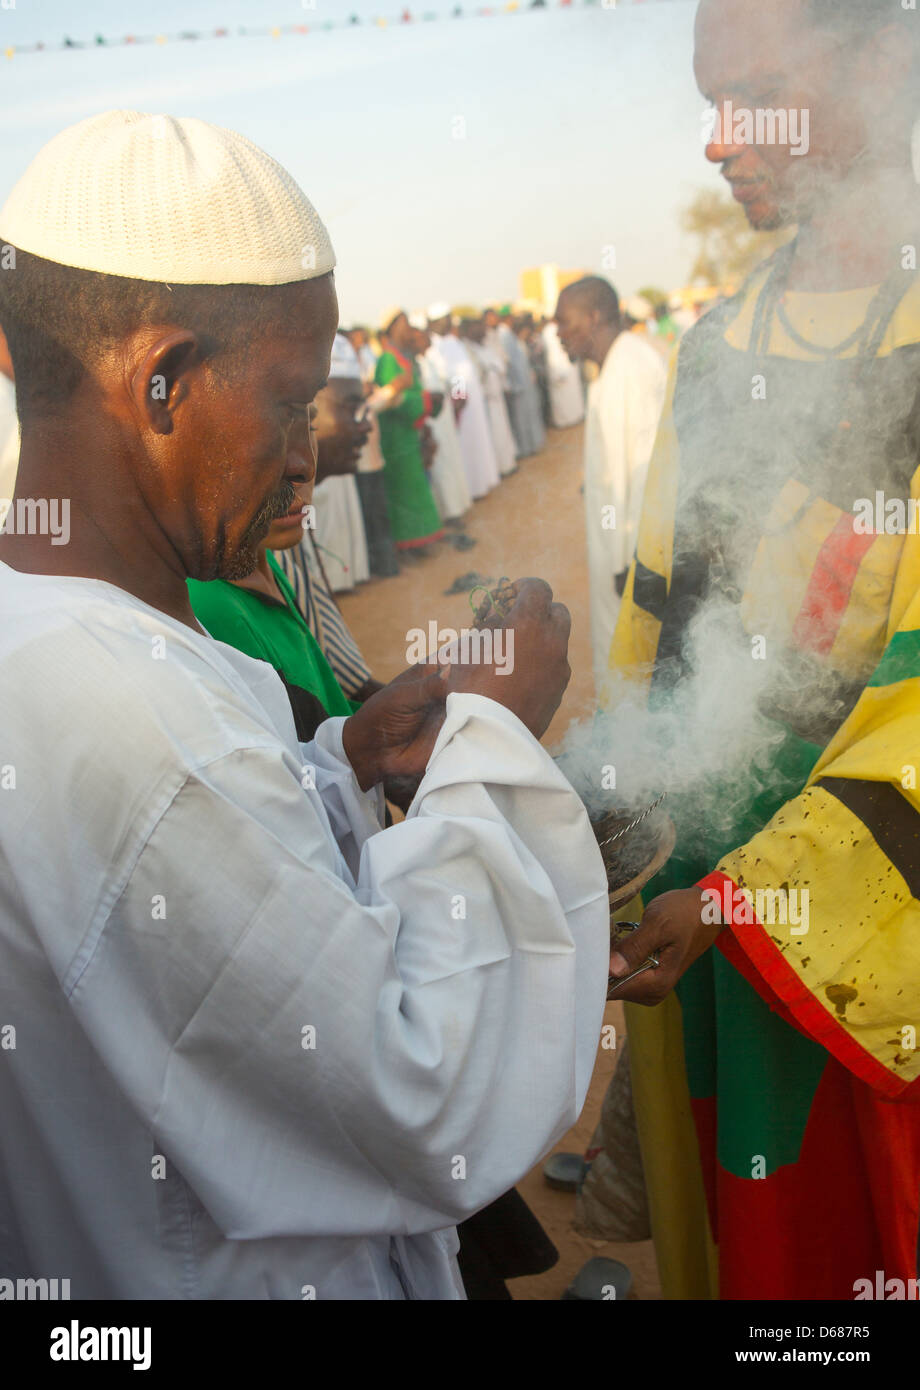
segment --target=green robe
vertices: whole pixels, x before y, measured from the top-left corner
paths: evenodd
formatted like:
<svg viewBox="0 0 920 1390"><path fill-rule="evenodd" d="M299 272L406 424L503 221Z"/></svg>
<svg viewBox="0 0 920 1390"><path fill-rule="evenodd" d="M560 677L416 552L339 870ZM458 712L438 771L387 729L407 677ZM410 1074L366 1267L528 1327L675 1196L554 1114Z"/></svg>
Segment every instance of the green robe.
<svg viewBox="0 0 920 1390"><path fill-rule="evenodd" d="M223 580L204 582L191 579L187 581L193 611L200 622L213 637L252 657L266 661L280 674L287 684L307 691L317 699L329 716L348 716L360 706L344 695L328 662L297 606L293 591L278 563L269 551L268 561L285 601L283 605L268 600L255 593Z"/></svg>
<svg viewBox="0 0 920 1390"><path fill-rule="evenodd" d="M391 531L398 548L412 548L438 538L442 530L440 517L430 489L422 457L419 434L416 424L424 414L424 398L417 367L413 364L413 387L404 392L399 404L379 414L380 440L385 464L384 480ZM374 379L378 385L387 385L405 369L393 351L386 351L379 358Z"/></svg>

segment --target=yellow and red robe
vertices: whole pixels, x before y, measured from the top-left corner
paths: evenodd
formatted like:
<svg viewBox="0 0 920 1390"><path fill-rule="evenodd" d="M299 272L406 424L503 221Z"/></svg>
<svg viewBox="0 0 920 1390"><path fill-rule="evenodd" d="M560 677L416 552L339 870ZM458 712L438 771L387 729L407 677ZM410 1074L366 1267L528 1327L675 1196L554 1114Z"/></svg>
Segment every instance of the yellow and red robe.
<svg viewBox="0 0 920 1390"><path fill-rule="evenodd" d="M781 698L769 713L783 731L773 789L752 788L727 838L693 824L693 806L677 807L678 852L646 895L701 882L731 908L732 922L680 983L677 997L654 1011L627 1005L636 1109L665 1297L853 1298L858 1279L916 1277L920 1202L920 552L920 537L858 524L859 499L896 498L920 498L920 283L912 278L870 360L822 358L800 342L840 343L865 316L874 291L786 295L782 303L791 335L777 316L760 359L750 356L753 310L769 270L761 269L729 304L707 316L683 339L672 363L667 400L649 477L635 555L611 652L611 669L661 700L679 678L682 633L717 581L734 599L744 633L765 638L799 687L788 709ZM740 888L754 895L781 889L808 893L810 924L802 936L757 920Z"/></svg>

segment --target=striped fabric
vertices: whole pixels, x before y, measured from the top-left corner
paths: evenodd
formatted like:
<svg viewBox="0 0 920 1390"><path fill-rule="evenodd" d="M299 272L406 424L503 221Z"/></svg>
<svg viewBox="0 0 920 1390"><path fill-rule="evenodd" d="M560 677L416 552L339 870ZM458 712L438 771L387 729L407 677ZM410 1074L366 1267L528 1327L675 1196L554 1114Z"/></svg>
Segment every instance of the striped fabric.
<svg viewBox="0 0 920 1390"><path fill-rule="evenodd" d="M307 532L300 544L286 551L272 552L293 588L298 606L329 663L345 695L353 699L371 677L371 671L361 654L333 598L312 534Z"/></svg>

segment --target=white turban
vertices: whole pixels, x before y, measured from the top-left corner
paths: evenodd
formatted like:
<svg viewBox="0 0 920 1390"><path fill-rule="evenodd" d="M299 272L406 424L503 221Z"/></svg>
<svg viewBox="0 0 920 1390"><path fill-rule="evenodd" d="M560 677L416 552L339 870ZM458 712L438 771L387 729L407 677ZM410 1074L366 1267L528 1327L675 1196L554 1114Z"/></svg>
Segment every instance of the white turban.
<svg viewBox="0 0 920 1390"><path fill-rule="evenodd" d="M361 370L358 356L348 339L342 333L337 333L333 342L329 374L329 379L361 377Z"/></svg>
<svg viewBox="0 0 920 1390"><path fill-rule="evenodd" d="M404 315L405 311L400 305L390 305L381 315L379 321L379 332L386 333L393 324L396 319Z"/></svg>
<svg viewBox="0 0 920 1390"><path fill-rule="evenodd" d="M313 279L332 270L336 260L326 228L293 178L269 155L241 135L198 119L151 115L130 111L107 111L63 130L42 148L13 189L0 215L0 239L26 252L68 266L136 279L179 284L234 284L273 285Z"/></svg>

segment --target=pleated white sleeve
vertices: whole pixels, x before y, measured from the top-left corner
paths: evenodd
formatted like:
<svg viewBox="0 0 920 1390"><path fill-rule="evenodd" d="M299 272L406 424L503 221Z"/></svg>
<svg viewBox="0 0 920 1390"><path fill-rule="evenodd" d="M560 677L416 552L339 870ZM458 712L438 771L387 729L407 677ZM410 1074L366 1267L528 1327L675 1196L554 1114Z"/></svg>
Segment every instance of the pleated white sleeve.
<svg viewBox="0 0 920 1390"><path fill-rule="evenodd" d="M506 1191L572 1125L583 1103L596 1053L607 979L608 915L604 869L584 809L552 761L516 717L489 699L453 694L428 770L405 823L377 831L378 793L361 794L341 749L341 720L329 720L300 752L305 766L316 769L314 792L287 748L264 743L217 757L189 773L154 820L96 943L72 983L71 1006L122 1092L226 1236L243 1240L274 1236L408 1234L443 1229ZM166 897L166 920L151 920L151 901Z"/></svg>

